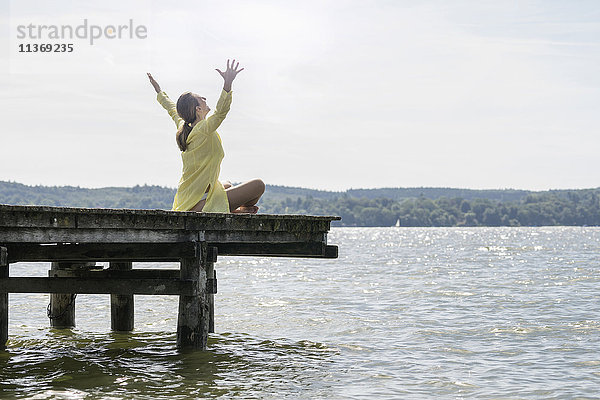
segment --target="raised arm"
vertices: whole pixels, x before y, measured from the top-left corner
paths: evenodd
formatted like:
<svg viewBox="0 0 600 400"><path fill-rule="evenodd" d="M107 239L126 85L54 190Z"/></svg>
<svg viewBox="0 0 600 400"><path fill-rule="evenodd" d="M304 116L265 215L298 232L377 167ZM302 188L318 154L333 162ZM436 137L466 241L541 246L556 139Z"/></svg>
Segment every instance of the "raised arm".
<svg viewBox="0 0 600 400"><path fill-rule="evenodd" d="M165 110L166 110L173 120L178 128L183 124L183 119L180 118L176 110L176 105L160 87L158 83L152 76L150 73L146 73L149 79L151 84L155 90L157 94L157 100Z"/></svg>
<svg viewBox="0 0 600 400"><path fill-rule="evenodd" d="M231 91L233 82L239 72L240 72L245 68L238 69L239 65L239 62L236 63L235 58L231 63L228 59L226 71L216 70L222 77L224 80L223 90L216 106L215 112L207 120L206 124L208 131L214 131L218 128L225 118L230 108L232 97Z"/></svg>

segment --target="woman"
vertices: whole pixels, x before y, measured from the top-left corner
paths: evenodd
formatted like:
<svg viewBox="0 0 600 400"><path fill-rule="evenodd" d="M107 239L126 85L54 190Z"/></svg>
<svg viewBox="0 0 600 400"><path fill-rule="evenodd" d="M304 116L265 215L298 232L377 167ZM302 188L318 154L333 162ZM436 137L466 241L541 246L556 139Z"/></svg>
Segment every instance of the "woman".
<svg viewBox="0 0 600 400"><path fill-rule="evenodd" d="M176 136L177 144L182 152L183 170L173 205L174 211L187 211L253 213L258 211L256 204L264 192L265 186L262 180L255 179L233 187L230 183L223 184L218 180L220 165L224 155L220 137L216 131L228 113L232 99L231 87L234 79L243 68L238 69L239 63L227 61L227 67L225 72L216 69L224 80L224 85L214 113L207 118L210 109L205 98L190 92L182 94L175 105L163 91L150 73L146 74L157 93L157 99L163 108L165 108L176 124L178 129Z"/></svg>

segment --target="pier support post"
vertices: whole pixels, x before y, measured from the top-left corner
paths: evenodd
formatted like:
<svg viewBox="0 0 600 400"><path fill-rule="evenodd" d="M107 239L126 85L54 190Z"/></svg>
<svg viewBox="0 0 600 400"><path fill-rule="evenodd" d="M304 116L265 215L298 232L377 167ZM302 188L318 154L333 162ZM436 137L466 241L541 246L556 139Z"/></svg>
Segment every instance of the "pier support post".
<svg viewBox="0 0 600 400"><path fill-rule="evenodd" d="M2 292L0 295L0 351L6 349L6 343L8 339L8 320L9 316L8 311L8 293ZM7 256L7 249L4 247L0 247L0 278L8 278L9 274L9 266Z"/></svg>
<svg viewBox="0 0 600 400"><path fill-rule="evenodd" d="M132 331L134 328L134 295L127 295L111 294L111 329L115 331ZM109 269L118 270L132 270L132 262L111 262L109 265Z"/></svg>
<svg viewBox="0 0 600 400"><path fill-rule="evenodd" d="M207 292L208 314L208 333L215 333L214 322L214 294L211 290ZM214 278L215 273L214 268L214 263L208 262L206 267L207 277L211 277L213 284L217 281Z"/></svg>
<svg viewBox="0 0 600 400"><path fill-rule="evenodd" d="M75 327L75 300L76 294L64 294L60 293L56 294L50 294L50 303L48 309L48 316L50 319L51 326L55 328L68 328ZM69 270L81 268L90 268L96 265L94 262L84 263L60 262L52 262L51 267L50 276L53 276L52 271L57 270Z"/></svg>
<svg viewBox="0 0 600 400"><path fill-rule="evenodd" d="M177 331L177 346L181 349L206 349L208 333L209 309L207 298L207 274L206 270L207 260L207 245L205 241L198 244L198 249L196 257L192 258L185 258L181 260L180 275L180 279L185 280L190 280L195 282L196 291L195 295L191 296L180 295Z"/></svg>
<svg viewBox="0 0 600 400"><path fill-rule="evenodd" d="M214 322L214 296L217 286L216 273L214 269L214 264L217 260L217 247L208 247L208 253L207 257L206 266L207 280L212 284L207 286L207 299L209 312L208 333L215 333Z"/></svg>

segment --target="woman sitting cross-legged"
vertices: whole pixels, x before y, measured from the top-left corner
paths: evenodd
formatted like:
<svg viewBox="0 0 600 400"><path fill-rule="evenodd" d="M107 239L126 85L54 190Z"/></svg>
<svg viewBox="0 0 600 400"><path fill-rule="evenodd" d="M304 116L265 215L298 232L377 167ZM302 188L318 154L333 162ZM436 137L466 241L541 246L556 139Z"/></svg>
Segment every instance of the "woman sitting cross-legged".
<svg viewBox="0 0 600 400"><path fill-rule="evenodd" d="M232 99L231 85L236 76L244 68L238 69L239 63L228 61L225 72L216 69L225 81L214 114L207 118L210 109L204 97L188 92L181 95L176 104L172 102L149 72L147 76L157 93L157 99L163 108L165 108L177 126L176 141L182 153L183 169L177 192L174 199L173 211L185 211L255 213L259 210L256 204L264 192L265 186L262 180L256 179L234 186L229 183L223 184L218 180L221 162L224 156L221 139L216 130L221 124L229 111Z"/></svg>

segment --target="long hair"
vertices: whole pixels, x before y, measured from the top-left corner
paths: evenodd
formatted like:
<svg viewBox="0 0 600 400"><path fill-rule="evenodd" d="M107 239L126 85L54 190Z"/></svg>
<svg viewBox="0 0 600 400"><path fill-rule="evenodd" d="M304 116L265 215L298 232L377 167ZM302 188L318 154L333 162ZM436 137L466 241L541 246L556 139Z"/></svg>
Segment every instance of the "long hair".
<svg viewBox="0 0 600 400"><path fill-rule="evenodd" d="M192 129L191 124L196 120L196 108L199 104L197 98L190 92L186 92L179 97L176 105L176 109L179 116L184 120L184 124L178 129L176 136L176 141L181 151L185 151L187 148L187 139Z"/></svg>

